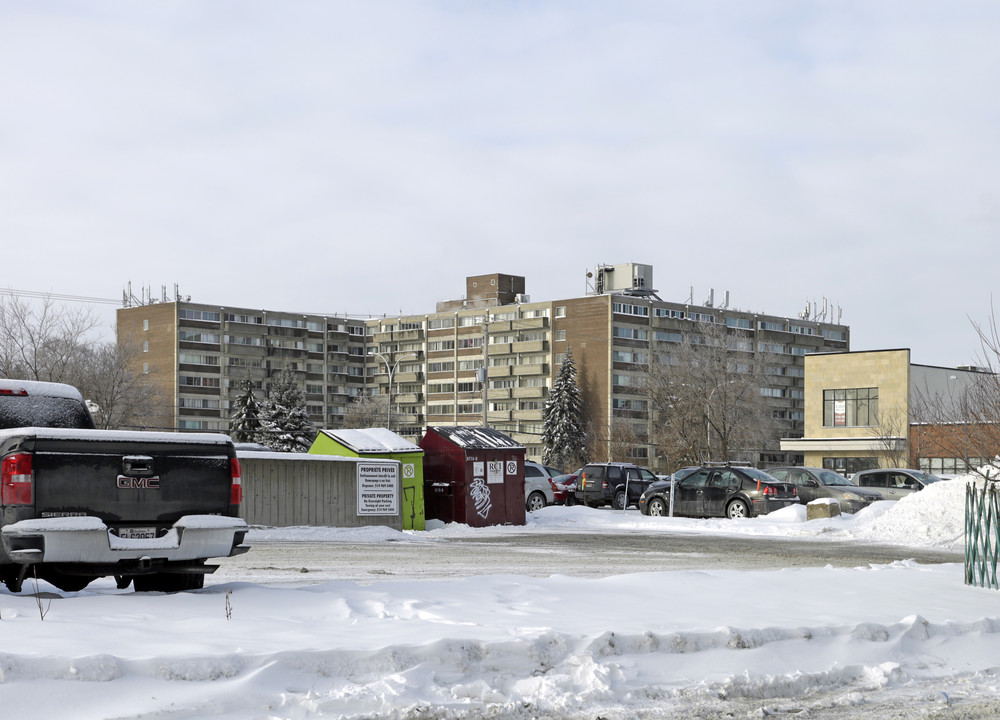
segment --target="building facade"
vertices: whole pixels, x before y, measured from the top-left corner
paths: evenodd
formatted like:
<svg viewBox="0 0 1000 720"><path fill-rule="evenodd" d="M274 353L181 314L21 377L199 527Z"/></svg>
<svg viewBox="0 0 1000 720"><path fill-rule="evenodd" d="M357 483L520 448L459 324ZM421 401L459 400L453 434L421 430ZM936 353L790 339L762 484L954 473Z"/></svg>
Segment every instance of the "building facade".
<svg viewBox="0 0 1000 720"><path fill-rule="evenodd" d="M960 400L983 373L977 369L936 367L911 363L909 348L818 354L805 357L805 420L803 437L782 439L781 446L786 452L801 454L805 466L824 467L849 475L864 469L883 467L911 467L938 473L963 473L984 463L978 451L969 451L984 444L971 441L981 434L981 428L954 422L962 411ZM963 435L970 441L961 443ZM925 417L928 408L933 415Z"/></svg>
<svg viewBox="0 0 1000 720"><path fill-rule="evenodd" d="M665 302L653 291L652 266L630 264L597 267L586 295L560 300L531 301L522 276L498 274L467 277L465 298L438 303L433 313L364 319L223 307L181 300L140 303L118 310L118 335L140 347L140 364L167 400L162 416L149 418L149 427L225 432L242 380L249 379L260 394L266 394L269 380L282 370L293 371L305 392L310 419L319 427L340 428L349 402L362 395L388 395L387 426L416 442L430 426L488 425L526 446L528 459L541 459L542 412L555 378L571 346L580 388L593 431L610 436L615 428L627 428L632 438L624 457L600 457L593 460L632 460L666 472L676 468L657 468L656 449L649 441L654 420L640 386L657 349L695 342L707 327L720 328L741 352L768 354L767 381L761 389L781 430L758 459L770 463L800 462L801 452L782 450L779 439L802 436L805 424L805 359L809 354L849 350L849 329L846 325L801 317L793 318L729 309L727 300L720 305Z"/></svg>
<svg viewBox="0 0 1000 720"><path fill-rule="evenodd" d="M250 381L261 398L267 393L269 380L283 370L291 371L300 382L311 421L319 427L339 427L349 400L364 393L365 380L366 327L364 321L341 317L215 306L180 300L141 303L117 310L118 339L134 345L141 371L148 375L161 400L159 413L148 418L146 427L196 431L228 431L231 408L245 379Z"/></svg>
<svg viewBox="0 0 1000 720"><path fill-rule="evenodd" d="M526 446L528 459L540 459L543 407L569 346L572 350L585 407L597 431L610 435L623 424L630 425L633 439L625 459L656 467L656 450L649 442L652 418L640 387L656 348L692 342L708 325L721 326L746 353L765 352L774 360L767 368L767 385L761 389L780 428L763 460L775 463L796 462L802 458L779 448L780 438L803 434L806 354L849 349L849 329L846 325L661 300L652 289L652 267L630 264L598 267L591 292L582 297L534 302L524 292L524 278L497 274L467 278L465 299L440 303L434 313L368 320L368 332L374 354L366 372L377 392L388 394L392 367L394 429L402 435L421 435L427 425L490 425Z"/></svg>

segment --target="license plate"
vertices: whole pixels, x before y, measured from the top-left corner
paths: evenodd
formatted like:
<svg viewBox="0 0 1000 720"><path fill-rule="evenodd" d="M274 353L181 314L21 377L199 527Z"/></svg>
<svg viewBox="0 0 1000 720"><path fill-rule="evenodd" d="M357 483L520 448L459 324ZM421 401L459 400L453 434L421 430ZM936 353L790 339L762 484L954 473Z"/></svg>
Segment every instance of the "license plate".
<svg viewBox="0 0 1000 720"><path fill-rule="evenodd" d="M156 529L153 527L129 527L127 528L119 528L117 532L118 537L125 539L156 539Z"/></svg>

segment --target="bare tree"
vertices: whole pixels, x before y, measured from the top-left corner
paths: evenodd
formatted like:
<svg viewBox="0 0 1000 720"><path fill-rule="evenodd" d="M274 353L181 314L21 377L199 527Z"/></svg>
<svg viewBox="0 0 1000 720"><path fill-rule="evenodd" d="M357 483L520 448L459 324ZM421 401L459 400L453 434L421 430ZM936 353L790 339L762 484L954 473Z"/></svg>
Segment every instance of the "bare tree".
<svg viewBox="0 0 1000 720"><path fill-rule="evenodd" d="M49 295L36 302L29 302L10 295L0 300L0 376L40 381L65 382L72 375L79 359L80 350L90 346L89 335L99 324L91 310L86 308L71 309L55 304Z"/></svg>
<svg viewBox="0 0 1000 720"><path fill-rule="evenodd" d="M94 416L99 428L141 427L161 401L147 379L137 369L138 347L125 339L117 341L99 341L92 336L99 325L92 310L69 308L55 304L48 295L33 303L11 296L0 299L0 375L11 378L66 383L77 387L88 401L96 405Z"/></svg>
<svg viewBox="0 0 1000 720"><path fill-rule="evenodd" d="M148 426L149 418L164 414L160 409L165 400L146 376L136 370L139 348L135 345L121 338L118 342L105 342L86 348L81 348L77 360L64 381L77 386L85 398L95 405L94 417L98 427L107 429L142 428Z"/></svg>
<svg viewBox="0 0 1000 720"><path fill-rule="evenodd" d="M382 427L386 425L386 421L388 409L388 395L382 394L366 395L368 394L353 398L347 406L343 416L342 427L347 428L361 428Z"/></svg>
<svg viewBox="0 0 1000 720"><path fill-rule="evenodd" d="M881 467L907 467L909 463L909 449L907 441L909 419L906 411L898 406L887 408L880 405L878 409L874 414L875 422L870 428L871 435L876 445Z"/></svg>
<svg viewBox="0 0 1000 720"><path fill-rule="evenodd" d="M742 460L756 462L761 451L777 442L778 428L770 405L762 390L767 384L766 366L777 364L773 354L755 348L752 334L715 323L695 323L682 343L656 343L652 345L650 361L644 384L648 396L655 444L660 455L672 466L719 460Z"/></svg>
<svg viewBox="0 0 1000 720"><path fill-rule="evenodd" d="M981 351L974 371L964 371L949 394L933 393L920 389L911 400L910 454L912 458L927 457L946 457L962 459L971 472L978 472L981 466L989 463L1000 464L1000 360L1000 339L995 312L991 311L987 325L972 323L980 341ZM988 472L984 475L990 480L993 473Z"/></svg>

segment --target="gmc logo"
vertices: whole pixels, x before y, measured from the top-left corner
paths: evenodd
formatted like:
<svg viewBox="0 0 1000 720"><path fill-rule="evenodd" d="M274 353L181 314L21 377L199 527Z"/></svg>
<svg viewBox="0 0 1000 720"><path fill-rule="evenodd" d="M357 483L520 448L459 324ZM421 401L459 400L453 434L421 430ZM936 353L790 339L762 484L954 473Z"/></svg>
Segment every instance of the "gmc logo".
<svg viewBox="0 0 1000 720"><path fill-rule="evenodd" d="M119 475L117 479L117 487L120 489L148 489L155 490L159 489L159 477L138 478Z"/></svg>

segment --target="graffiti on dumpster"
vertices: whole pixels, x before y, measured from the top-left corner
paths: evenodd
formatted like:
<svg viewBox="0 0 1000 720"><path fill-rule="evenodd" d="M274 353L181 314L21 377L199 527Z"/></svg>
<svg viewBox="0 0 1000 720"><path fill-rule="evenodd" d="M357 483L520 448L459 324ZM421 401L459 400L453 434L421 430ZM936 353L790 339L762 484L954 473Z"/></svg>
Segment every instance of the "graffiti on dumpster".
<svg viewBox="0 0 1000 720"><path fill-rule="evenodd" d="M483 478L476 477L470 485L470 494L473 500L477 514L485 520L487 519L492 507L489 486L484 482Z"/></svg>

